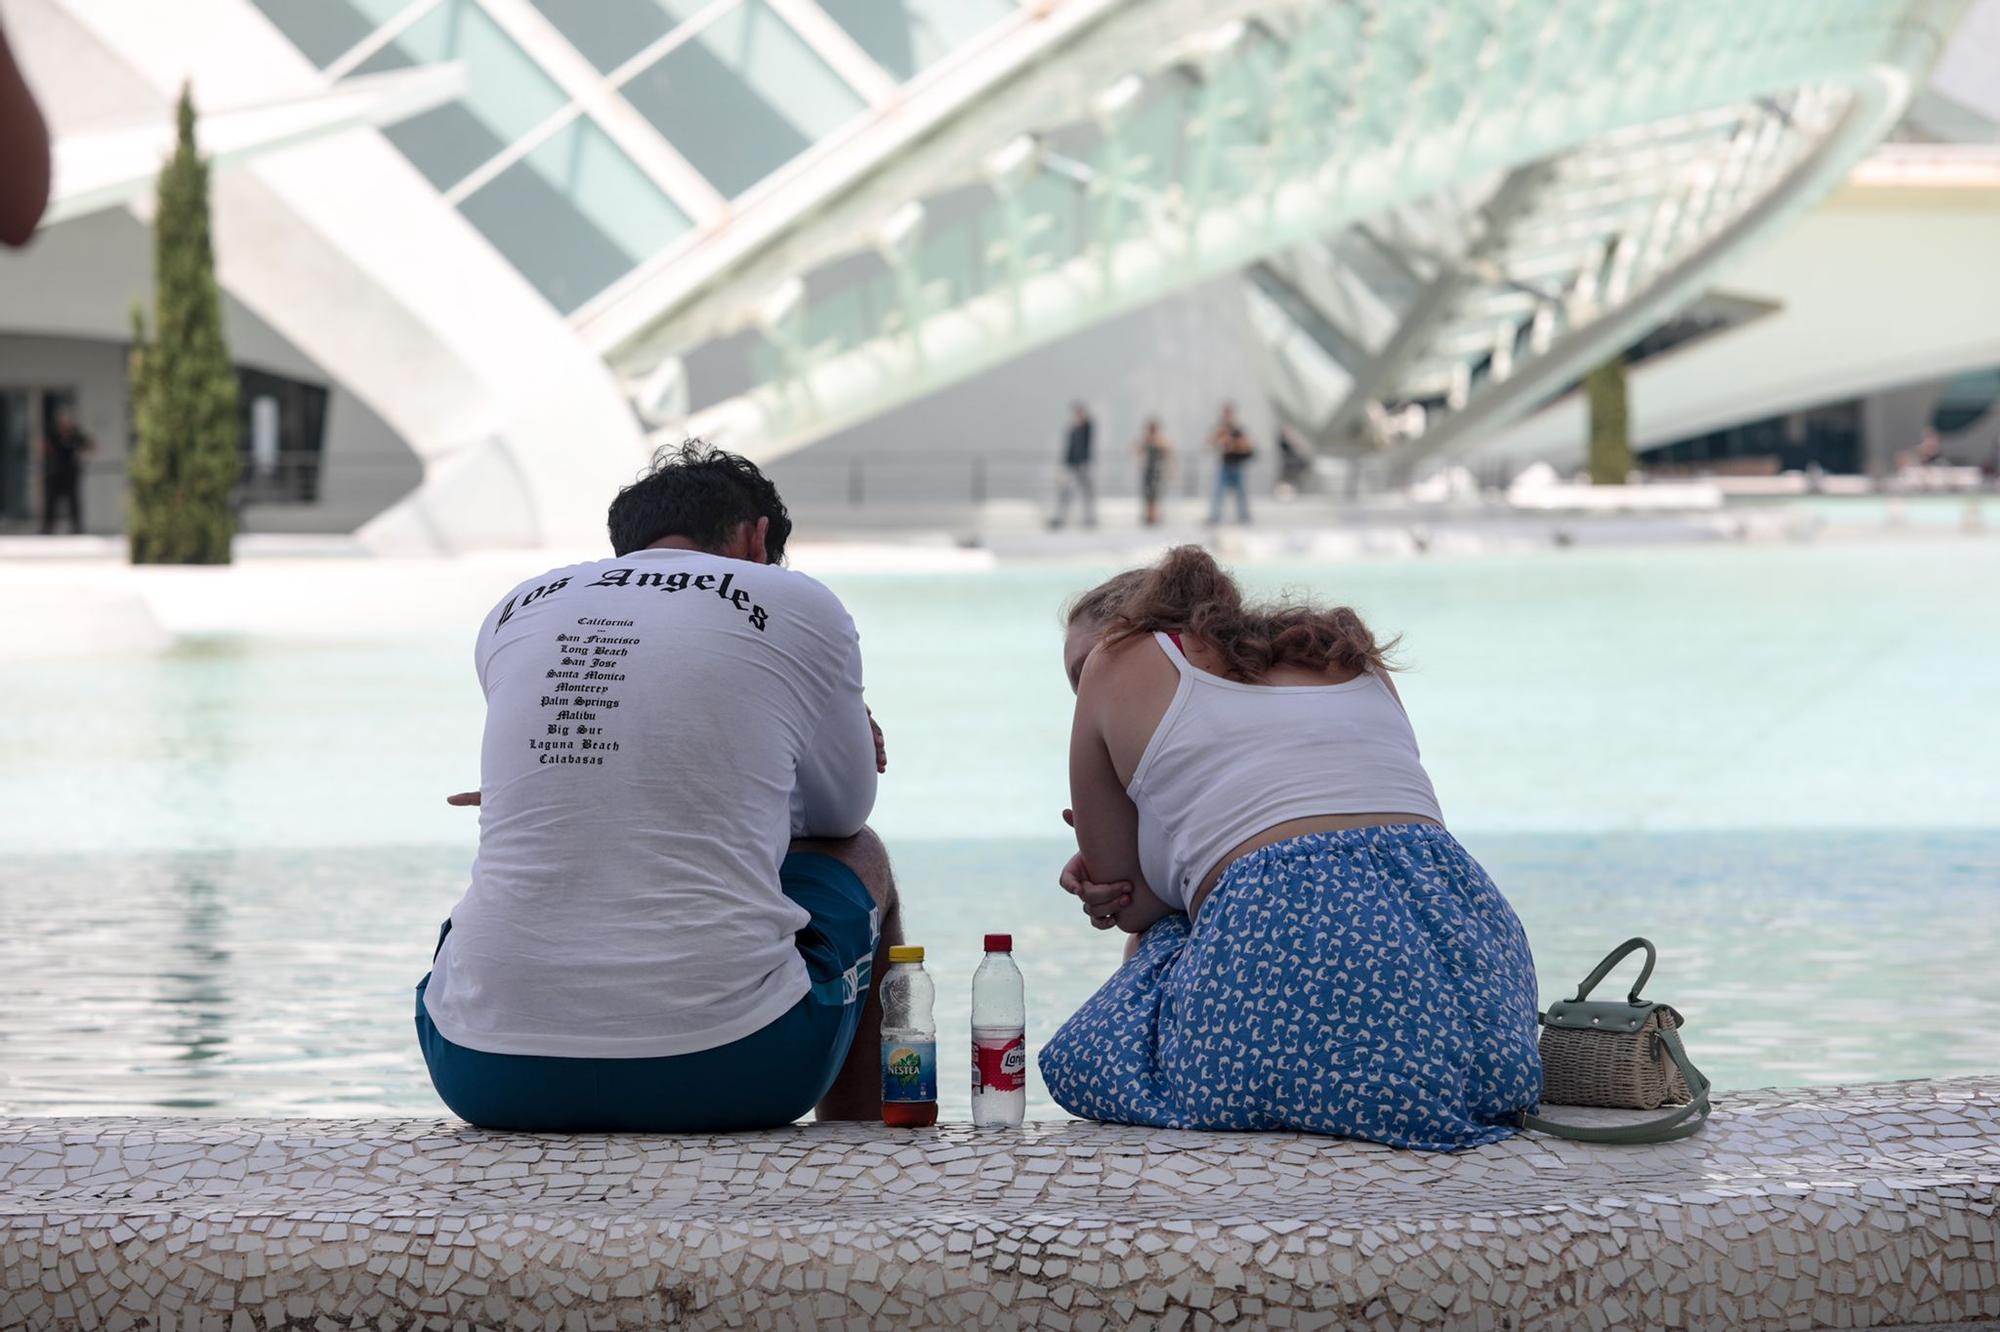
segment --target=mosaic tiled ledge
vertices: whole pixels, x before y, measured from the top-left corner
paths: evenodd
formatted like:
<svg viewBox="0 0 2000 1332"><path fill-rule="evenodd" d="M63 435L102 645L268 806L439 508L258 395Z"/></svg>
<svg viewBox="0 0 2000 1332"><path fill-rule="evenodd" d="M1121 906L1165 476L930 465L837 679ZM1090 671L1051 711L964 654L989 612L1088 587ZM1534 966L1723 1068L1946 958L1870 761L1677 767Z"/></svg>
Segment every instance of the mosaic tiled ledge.
<svg viewBox="0 0 2000 1332"><path fill-rule="evenodd" d="M440 1121L0 1120L0 1327L196 1329L486 1327L563 1332L646 1327L940 1327L1787 1328L1936 1325L2000 1318L2000 1077L1730 1095L1703 1135L1661 1148L1597 1148L1528 1137L1450 1157L1303 1136L1194 1134L1053 1123L1015 1132L821 1127L708 1139L493 1135Z"/></svg>

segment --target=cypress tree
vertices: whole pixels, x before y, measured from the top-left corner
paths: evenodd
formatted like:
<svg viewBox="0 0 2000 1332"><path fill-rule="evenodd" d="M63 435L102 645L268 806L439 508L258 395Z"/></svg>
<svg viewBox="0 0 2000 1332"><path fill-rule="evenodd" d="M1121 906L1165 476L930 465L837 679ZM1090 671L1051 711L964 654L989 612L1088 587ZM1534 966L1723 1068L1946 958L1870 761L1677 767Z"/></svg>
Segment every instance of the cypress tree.
<svg viewBox="0 0 2000 1332"><path fill-rule="evenodd" d="M1634 464L1629 428L1626 365L1620 354L1589 372L1585 384L1589 410L1588 472L1593 485L1626 484Z"/></svg>
<svg viewBox="0 0 2000 1332"><path fill-rule="evenodd" d="M154 228L155 336L147 340L142 312L136 310L131 375L137 441L131 465L130 556L133 563L228 564L235 525L231 499L241 471L238 383L224 338L211 241L207 164L196 152L191 92L184 86L178 108L178 145L160 176Z"/></svg>

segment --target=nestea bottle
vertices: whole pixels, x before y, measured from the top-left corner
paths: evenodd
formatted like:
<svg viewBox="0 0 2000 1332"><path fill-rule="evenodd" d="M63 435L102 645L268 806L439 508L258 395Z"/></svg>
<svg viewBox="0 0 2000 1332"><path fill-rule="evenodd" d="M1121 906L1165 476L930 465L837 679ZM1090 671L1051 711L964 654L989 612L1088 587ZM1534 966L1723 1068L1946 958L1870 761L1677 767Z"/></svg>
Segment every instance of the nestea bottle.
<svg viewBox="0 0 2000 1332"><path fill-rule="evenodd" d="M935 1124L937 1117L936 1036L934 1014L935 986L923 966L924 950L921 946L891 946L890 968L879 989L882 1008L882 1112L884 1125L900 1127L925 1127Z"/></svg>

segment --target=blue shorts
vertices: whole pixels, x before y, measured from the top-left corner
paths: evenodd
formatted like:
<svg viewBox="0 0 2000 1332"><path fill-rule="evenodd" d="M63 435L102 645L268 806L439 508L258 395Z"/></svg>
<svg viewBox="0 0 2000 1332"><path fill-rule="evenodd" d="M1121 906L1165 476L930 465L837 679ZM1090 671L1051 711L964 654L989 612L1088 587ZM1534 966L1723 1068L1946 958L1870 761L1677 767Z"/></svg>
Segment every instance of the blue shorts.
<svg viewBox="0 0 2000 1332"><path fill-rule="evenodd" d="M454 1114L480 1127L531 1132L594 1132L695 1133L768 1128L793 1123L825 1097L845 1061L869 993L879 925L874 901L852 869L823 853L788 854L781 867L781 891L812 916L795 937L812 985L806 996L767 1026L729 1044L698 1052L650 1058L572 1058L488 1053L456 1045L437 1032L422 1002L429 975L416 987L415 1021L418 1039L437 1093Z"/></svg>

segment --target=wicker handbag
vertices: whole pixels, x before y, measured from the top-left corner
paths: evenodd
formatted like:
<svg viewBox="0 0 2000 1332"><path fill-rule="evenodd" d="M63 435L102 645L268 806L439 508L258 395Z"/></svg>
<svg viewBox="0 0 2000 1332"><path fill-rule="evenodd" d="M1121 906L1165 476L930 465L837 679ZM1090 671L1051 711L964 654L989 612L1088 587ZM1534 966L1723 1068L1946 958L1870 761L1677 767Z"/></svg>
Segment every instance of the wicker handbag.
<svg viewBox="0 0 2000 1332"><path fill-rule="evenodd" d="M1709 1082L1689 1061L1678 1032L1684 1021L1673 1007L1642 1000L1639 993L1650 977L1657 957L1653 944L1637 937L1619 946L1582 982L1573 998L1555 1002L1541 1017L1540 1055L1544 1070L1544 1104L1655 1110L1670 1103L1678 1107L1663 1117L1606 1127L1566 1124L1523 1111L1519 1126L1578 1141L1617 1144L1647 1144L1674 1140L1695 1133L1710 1115ZM1626 957L1639 948L1645 951L1644 965L1626 1000L1589 1000L1590 992Z"/></svg>

